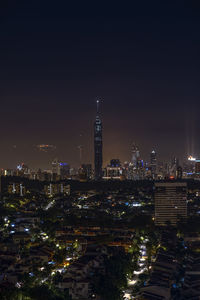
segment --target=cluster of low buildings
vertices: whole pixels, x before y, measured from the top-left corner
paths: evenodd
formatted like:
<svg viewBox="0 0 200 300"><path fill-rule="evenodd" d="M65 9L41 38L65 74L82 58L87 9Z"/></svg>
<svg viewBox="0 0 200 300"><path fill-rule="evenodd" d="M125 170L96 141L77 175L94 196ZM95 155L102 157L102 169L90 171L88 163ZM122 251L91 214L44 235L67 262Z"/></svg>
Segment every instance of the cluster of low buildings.
<svg viewBox="0 0 200 300"><path fill-rule="evenodd" d="M135 234L135 230L127 228L108 228L104 227L104 228L97 226L89 226L91 227L85 226L67 226L56 231L56 239L61 243L65 243L70 245L74 240L78 240L80 245L82 246L82 251L86 245L90 245L95 244L99 241L104 242L106 245L114 247L123 247L127 252L132 244L132 240Z"/></svg>
<svg viewBox="0 0 200 300"><path fill-rule="evenodd" d="M0 288L7 283L20 284L20 276L25 273L32 274L32 267L37 264L41 266L52 262L54 253L47 245L35 243L33 233L36 228L41 236L41 220L38 213L38 208L42 209L45 214L48 209L54 206L65 211L66 220L72 214L81 218L85 217L85 224L68 225L67 221L61 225L57 221L54 240L56 246L66 249L72 247L76 243L80 257L66 262L67 269L62 273L63 279L58 283L58 287L63 290L68 289L72 299L98 299L92 290L91 279L96 270L104 273L104 258L108 255L107 251L108 247L115 248L122 248L128 253L132 245L135 235L135 228L123 225L119 226L107 224L99 225L95 219L97 215L102 213L112 219L114 224L119 224L125 213L127 221L136 216L149 216L163 232L159 248L151 266L151 270L149 278L140 292L142 299L152 300L156 299L165 300L171 299L173 291L180 290L183 299L197 299L197 295L200 296L200 282L197 277L200 272L200 258L197 252L191 253L187 256L184 281L177 281L182 271L182 267L176 251L179 244L179 240L174 232L165 231L166 225L175 226L180 222L185 222L188 215L188 207L195 201L196 216L200 210L198 204L200 193L199 184L189 182L189 186L185 181L181 180L156 181L154 185L152 181L142 182L135 187L133 183L121 181L117 184L111 185L105 184L105 189L101 192L101 183L95 183L91 186L78 182L76 186L65 180L56 182L39 182L34 181L28 182L15 177L6 177L7 183L2 189L4 193L2 200L5 206L14 199L22 203L21 208L17 209L10 220L5 219L0 242L1 247L0 256ZM28 255L22 252L23 245L28 245ZM45 234L40 238L45 242L49 237ZM193 240L185 240L191 248ZM35 199L34 190L40 195ZM107 246L96 246L103 243ZM195 297L189 298L189 294ZM196 238L195 243L199 244ZM41 201L46 201L46 205Z"/></svg>
<svg viewBox="0 0 200 300"><path fill-rule="evenodd" d="M159 250L158 250L154 261L151 266L151 271L149 280L145 283L145 287L142 288L140 292L142 299L147 300L168 300L173 299L171 293L173 286L177 284L177 277L181 270L180 260L177 256L177 249L178 239L176 235L176 231L174 232L169 232L167 231L162 234L162 238L161 238Z"/></svg>
<svg viewBox="0 0 200 300"><path fill-rule="evenodd" d="M98 299L98 296L94 293L94 289L92 285L93 278L96 273L104 274L105 270L105 266L104 261L105 257L108 256L108 251L107 247L103 246L99 246L95 244L88 246L83 256L82 256L76 261L68 267L67 271L64 273L62 282L58 283L58 287L63 290L68 289L70 296L74 299Z"/></svg>
<svg viewBox="0 0 200 300"><path fill-rule="evenodd" d="M199 255L200 247L200 238L199 234L194 234L194 233L185 237L185 242L187 246L188 251L185 262L185 269L183 282L181 292L181 296L183 300L198 300L200 297L200 253Z"/></svg>
<svg viewBox="0 0 200 300"><path fill-rule="evenodd" d="M0 291L6 284L12 286L20 287L20 283L22 276L26 273L31 276L34 267L38 267L42 266L46 263L51 260L53 253L50 247L44 245L36 246L31 246L27 254L22 253L22 245L29 243L31 240L30 235L22 233L17 233L12 235L12 237L8 238L1 239L0 243L1 247L0 256L0 274L1 272L0 281Z"/></svg>

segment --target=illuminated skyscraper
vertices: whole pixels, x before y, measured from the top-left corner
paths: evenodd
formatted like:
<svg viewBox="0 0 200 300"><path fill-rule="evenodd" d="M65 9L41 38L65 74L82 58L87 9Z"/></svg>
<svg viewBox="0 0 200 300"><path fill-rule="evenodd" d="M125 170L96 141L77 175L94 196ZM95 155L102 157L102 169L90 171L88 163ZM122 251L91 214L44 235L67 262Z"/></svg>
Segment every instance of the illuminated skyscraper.
<svg viewBox="0 0 200 300"><path fill-rule="evenodd" d="M136 168L138 167L138 163L140 156L140 154L138 146L135 144L133 144L132 147L132 159L131 159L134 167Z"/></svg>
<svg viewBox="0 0 200 300"><path fill-rule="evenodd" d="M55 174L60 175L60 161L59 163L58 158L55 158L52 162L52 174Z"/></svg>
<svg viewBox="0 0 200 300"><path fill-rule="evenodd" d="M152 150L152 151L150 155L150 163L152 178L155 179L157 174L156 175L157 171L157 156L155 150Z"/></svg>
<svg viewBox="0 0 200 300"><path fill-rule="evenodd" d="M97 108L96 119L94 125L94 156L95 174L95 178L96 180L100 180L102 177L102 122L99 115L100 115L99 108L99 100L97 100Z"/></svg>

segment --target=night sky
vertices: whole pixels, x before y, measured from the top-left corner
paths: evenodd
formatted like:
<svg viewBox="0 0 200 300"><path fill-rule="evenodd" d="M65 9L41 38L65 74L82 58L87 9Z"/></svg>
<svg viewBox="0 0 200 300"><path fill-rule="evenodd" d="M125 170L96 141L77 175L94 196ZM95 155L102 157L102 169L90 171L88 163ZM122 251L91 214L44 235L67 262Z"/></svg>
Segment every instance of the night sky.
<svg viewBox="0 0 200 300"><path fill-rule="evenodd" d="M101 1L86 2L81 0L82 5L74 1L74 6L68 4L69 1L29 1L12 1L7 4L0 4L0 135L0 167L15 167L18 162L24 162L31 167L48 167L52 158L56 156L63 161L68 162L75 166L79 165L79 154L78 145L83 145L83 162L93 162L93 124L95 117L95 100L99 97L102 101L101 107L103 123L104 165L112 158L120 158L122 162L131 158L131 144L134 140L140 146L142 158L148 159L152 146L157 150L159 159L168 159L175 154L182 159L188 152L200 157L199 133L200 129L199 117L200 105L200 8L197 1L131 1L138 4L127 6L122 2L103 6ZM40 152L35 148L37 144L55 144L58 150L48 153Z"/></svg>

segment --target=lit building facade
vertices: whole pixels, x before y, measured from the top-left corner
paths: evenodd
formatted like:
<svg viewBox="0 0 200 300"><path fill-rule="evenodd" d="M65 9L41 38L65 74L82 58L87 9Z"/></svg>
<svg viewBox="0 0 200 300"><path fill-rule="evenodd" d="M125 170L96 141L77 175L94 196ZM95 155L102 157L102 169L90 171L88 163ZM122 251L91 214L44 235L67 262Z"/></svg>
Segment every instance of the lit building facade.
<svg viewBox="0 0 200 300"><path fill-rule="evenodd" d="M14 194L18 195L22 197L26 194L26 190L25 186L21 183L17 183L13 182L14 183L9 183L8 186L8 193L10 194Z"/></svg>
<svg viewBox="0 0 200 300"><path fill-rule="evenodd" d="M80 173L88 180L90 180L92 177L92 164L82 164L80 169L79 172Z"/></svg>
<svg viewBox="0 0 200 300"><path fill-rule="evenodd" d="M102 178L107 179L121 179L122 175L122 169L121 164L119 159L113 159L109 162L111 163L106 167L105 172L105 176Z"/></svg>
<svg viewBox="0 0 200 300"><path fill-rule="evenodd" d="M44 191L45 195L50 196L48 197L52 197L59 194L68 195L70 195L70 185L68 184L66 184L62 182L58 183L51 183L47 185L44 185Z"/></svg>
<svg viewBox="0 0 200 300"><path fill-rule="evenodd" d="M157 155L154 149L151 151L150 157L150 161L151 173L153 179L155 179L157 176Z"/></svg>
<svg viewBox="0 0 200 300"><path fill-rule="evenodd" d="M196 175L200 175L200 159L196 159L195 164L195 173Z"/></svg>
<svg viewBox="0 0 200 300"><path fill-rule="evenodd" d="M156 182L155 185L155 224L158 226L165 226L168 222L172 225L176 225L178 221L186 219L187 215L187 183L179 182L175 182Z"/></svg>
<svg viewBox="0 0 200 300"><path fill-rule="evenodd" d="M137 168L138 166L138 162L140 158L140 154L138 146L135 144L133 144L132 147L132 154L131 161L133 165L134 168Z"/></svg>
<svg viewBox="0 0 200 300"><path fill-rule="evenodd" d="M56 157L52 162L52 174L55 174L60 175L60 163Z"/></svg>
<svg viewBox="0 0 200 300"><path fill-rule="evenodd" d="M70 165L67 163L60 162L60 166L59 168L61 179L65 179L69 178L70 172Z"/></svg>

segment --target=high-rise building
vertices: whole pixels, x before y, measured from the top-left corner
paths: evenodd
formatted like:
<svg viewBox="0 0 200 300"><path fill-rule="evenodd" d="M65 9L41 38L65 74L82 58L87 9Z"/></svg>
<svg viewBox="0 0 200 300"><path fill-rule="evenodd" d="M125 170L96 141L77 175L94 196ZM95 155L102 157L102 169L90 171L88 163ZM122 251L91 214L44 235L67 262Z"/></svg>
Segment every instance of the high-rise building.
<svg viewBox="0 0 200 300"><path fill-rule="evenodd" d="M154 149L151 151L150 157L150 161L151 173L153 179L155 179L157 174L157 155Z"/></svg>
<svg viewBox="0 0 200 300"><path fill-rule="evenodd" d="M175 179L177 175L177 169L179 165L179 160L178 158L174 156L173 158L172 156L171 163L169 165L169 174L168 174L170 178L174 177Z"/></svg>
<svg viewBox="0 0 200 300"><path fill-rule="evenodd" d="M138 166L138 161L140 158L140 154L139 149L137 145L133 143L132 148L132 156L131 161L134 167L137 168Z"/></svg>
<svg viewBox="0 0 200 300"><path fill-rule="evenodd" d="M26 165L23 163L19 164L18 163L16 170L16 175L19 176L26 176L30 175L30 168Z"/></svg>
<svg viewBox="0 0 200 300"><path fill-rule="evenodd" d="M176 182L170 181L172 182L156 182L155 185L155 224L159 226L164 226L169 223L172 225L176 225L178 221L186 219L187 215L187 183L181 182Z"/></svg>
<svg viewBox="0 0 200 300"><path fill-rule="evenodd" d="M100 118L99 105L99 100L97 100L97 108L96 119L94 125L94 164L95 170L94 174L95 176L95 180L100 180L102 177L102 160L103 162L102 155L102 122Z"/></svg>
<svg viewBox="0 0 200 300"><path fill-rule="evenodd" d="M127 178L132 180L136 180L141 179L141 174L143 176L141 173L141 171L143 168L143 160L141 160L140 156L140 152L138 146L134 143L133 142L131 149L131 162L129 164Z"/></svg>
<svg viewBox="0 0 200 300"><path fill-rule="evenodd" d="M178 166L177 169L176 175L177 179L182 179L183 173L182 167L180 166Z"/></svg>
<svg viewBox="0 0 200 300"><path fill-rule="evenodd" d="M60 161L59 163L58 158L55 158L52 162L52 174L55 174L60 175Z"/></svg>
<svg viewBox="0 0 200 300"><path fill-rule="evenodd" d="M195 173L196 175L200 175L200 159L196 159L195 164Z"/></svg>
<svg viewBox="0 0 200 300"><path fill-rule="evenodd" d="M11 183L9 183L8 186L8 193L11 194L16 194L22 197L25 195L26 191L26 189L24 185L22 184L24 183L13 182Z"/></svg>
<svg viewBox="0 0 200 300"><path fill-rule="evenodd" d="M55 183L45 184L44 187L44 191L47 196L52 197L59 194L70 195L70 185L68 184L62 183L64 182L58 182L60 183Z"/></svg>
<svg viewBox="0 0 200 300"><path fill-rule="evenodd" d="M122 170L121 163L119 159L111 159L110 163L105 169L105 174L104 179L120 179L122 175Z"/></svg>
<svg viewBox="0 0 200 300"><path fill-rule="evenodd" d="M61 162L57 159L59 158L55 158L52 162L52 179L54 180L65 179L69 177L70 173L70 165L67 163Z"/></svg>
<svg viewBox="0 0 200 300"><path fill-rule="evenodd" d="M65 179L69 177L70 173L70 165L68 163L60 162L59 165L60 165L59 167L61 179Z"/></svg>
<svg viewBox="0 0 200 300"><path fill-rule="evenodd" d="M80 169L79 172L80 172L84 175L87 180L90 180L92 177L92 164L82 164Z"/></svg>

